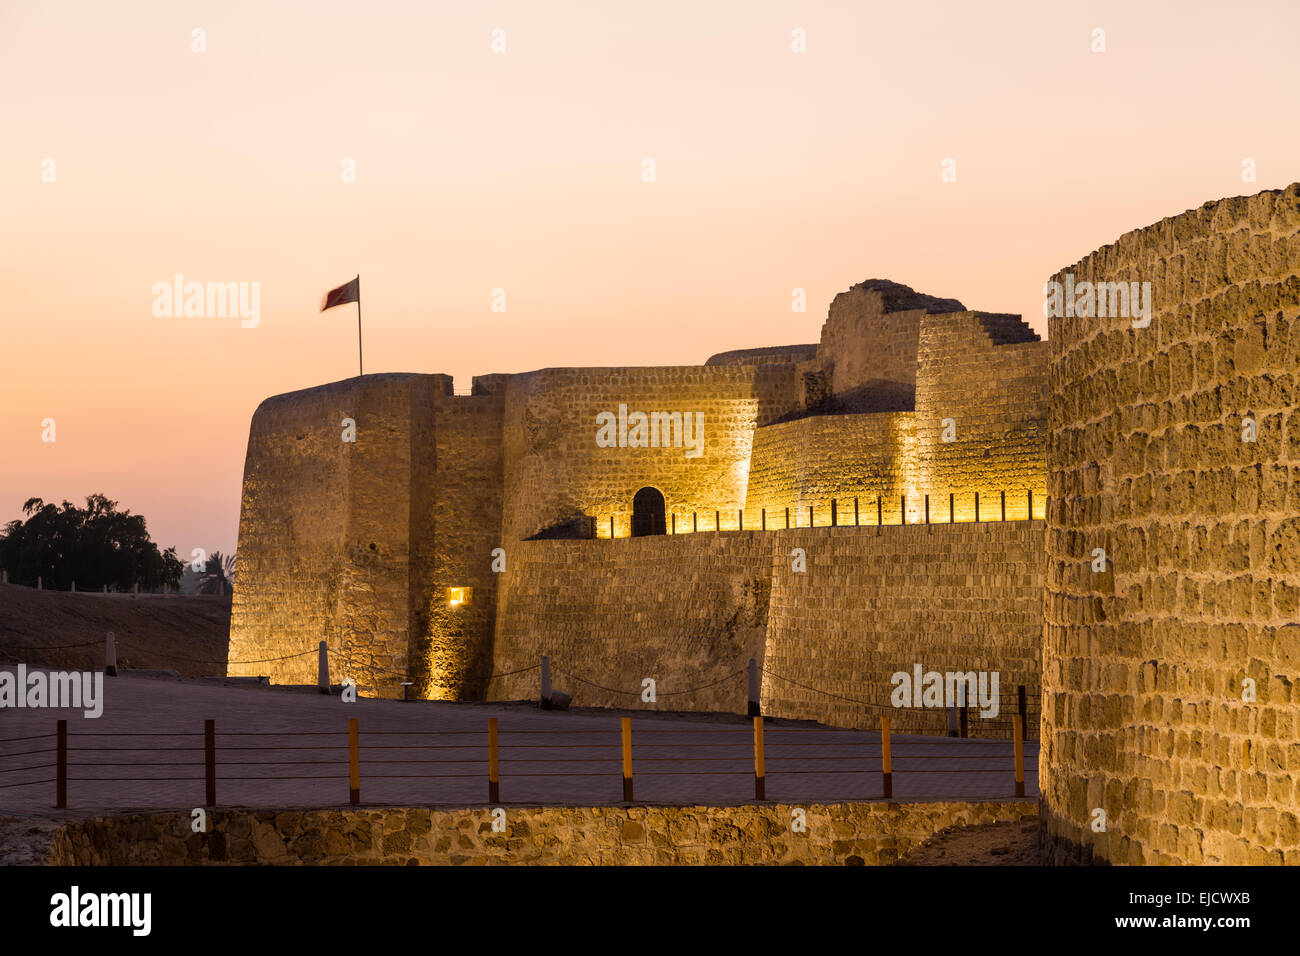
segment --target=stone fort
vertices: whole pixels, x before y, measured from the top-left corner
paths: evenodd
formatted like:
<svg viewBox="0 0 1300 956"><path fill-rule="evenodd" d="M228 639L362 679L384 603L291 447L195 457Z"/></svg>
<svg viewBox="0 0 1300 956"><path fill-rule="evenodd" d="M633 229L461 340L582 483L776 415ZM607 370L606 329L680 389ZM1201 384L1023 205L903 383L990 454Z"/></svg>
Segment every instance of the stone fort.
<svg viewBox="0 0 1300 956"><path fill-rule="evenodd" d="M333 679L351 678L368 694L466 700L536 698L540 656L550 655L557 685L582 705L744 712L746 660L761 661L763 713L875 728L897 670L999 671L1003 694L1023 684L1040 755L1043 830L1055 859L1145 863L1300 863L1300 320L1300 185L1285 190L1214 202L1129 233L1050 278L1061 283L1150 282L1150 321L1075 312L1052 315L1044 342L1018 316L981 312L883 280L867 280L834 297L817 343L724 352L696 366L550 369L478 376L465 396L442 374L374 374L266 399L253 415L245 468L230 651L232 675L269 674L277 683L314 683L316 643L328 642ZM890 712L899 731L944 732L944 712L909 707ZM1006 736L1010 706L999 720L971 722L974 734ZM644 677L656 679L657 703L638 696ZM1110 819L1105 832L1092 828L1097 807Z"/></svg>

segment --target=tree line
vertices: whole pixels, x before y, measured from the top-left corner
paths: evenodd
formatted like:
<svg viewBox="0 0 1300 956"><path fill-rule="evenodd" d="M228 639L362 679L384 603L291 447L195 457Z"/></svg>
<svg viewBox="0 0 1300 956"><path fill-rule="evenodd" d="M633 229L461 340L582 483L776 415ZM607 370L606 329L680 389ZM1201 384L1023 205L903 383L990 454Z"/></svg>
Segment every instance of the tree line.
<svg viewBox="0 0 1300 956"><path fill-rule="evenodd" d="M39 577L44 587L66 590L75 582L79 589L129 591L137 584L142 591L155 591L163 587L178 588L186 567L173 546L161 551L149 536L144 517L118 508L118 503L101 494L88 495L84 509L65 500L59 506L36 497L30 498L21 507L26 518L10 521L0 532L0 568L6 570L11 583L35 586ZM215 593L224 584L228 594L233 556L225 557L215 550L208 558L195 587L201 593Z"/></svg>

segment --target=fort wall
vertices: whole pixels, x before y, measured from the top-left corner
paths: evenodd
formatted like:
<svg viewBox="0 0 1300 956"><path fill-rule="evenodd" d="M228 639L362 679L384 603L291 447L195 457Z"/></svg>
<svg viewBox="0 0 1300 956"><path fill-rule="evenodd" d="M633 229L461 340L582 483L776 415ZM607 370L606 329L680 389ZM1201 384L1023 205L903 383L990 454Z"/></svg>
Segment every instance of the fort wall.
<svg viewBox="0 0 1300 956"><path fill-rule="evenodd" d="M1047 346L1018 317L971 312L926 315L921 323L916 392L916 426L917 494L930 494L933 517L947 520L950 493L957 522L974 520L975 492L980 494L981 517L1000 517L1001 493L1007 493L1008 518L1023 518L1027 514L1029 490L1035 493L1034 517L1041 517L1046 488ZM945 441L945 420L951 420L951 441Z"/></svg>
<svg viewBox="0 0 1300 956"><path fill-rule="evenodd" d="M756 366L704 366L653 368L548 369L512 376L507 391L503 438L505 453L503 536L508 540L524 539L582 515L597 517L596 534L608 537L611 515L617 537L629 535L633 495L642 487L656 487L665 497L667 508L680 514L698 512L711 526L715 509L727 516L722 529L736 528L737 512L744 504L754 428L797 407L792 364ZM630 411L703 413L703 453L689 458L684 447L597 447L597 414L617 411L622 404Z"/></svg>
<svg viewBox="0 0 1300 956"><path fill-rule="evenodd" d="M1059 317L1050 322L1050 481L1041 786L1046 836L1055 859L1099 859L1126 864L1300 864L1300 625L1300 323L1300 185L1213 203L1125 235L1056 275L1055 282L1151 282L1154 316L1144 329L1127 318ZM1257 440L1243 441L1244 418L1256 422ZM1106 570L1092 571L1095 548L1105 549ZM1105 812L1105 830L1094 829L1098 809Z"/></svg>
<svg viewBox="0 0 1300 956"><path fill-rule="evenodd" d="M241 505L239 555L233 596L229 672L233 676L268 675L278 683L315 683L317 642L325 640L335 655L337 679L350 678L375 691L391 683L387 675L405 673L408 647L409 507L412 467L412 388L417 379L451 380L447 377L390 374L354 379L267 399L255 411L250 431ZM343 441L344 419L355 420L358 442Z"/></svg>
<svg viewBox="0 0 1300 956"><path fill-rule="evenodd" d="M657 536L615 541L535 541L516 544L503 582L493 669L502 674L537 665L543 653L552 657L554 687L572 694L576 705L745 712L745 662L753 656L771 673L763 678L761 704L766 714L826 721L842 727L876 728L890 701L892 674L922 664L927 671L999 671L1001 719L970 719L971 735L1008 737L1016 684L1024 684L1036 719L1041 628L1043 522L817 528ZM899 732L945 732L948 718L944 710L888 709ZM536 698L539 675L534 671L493 680L488 692L491 699ZM648 704L636 696L647 676L656 680L658 701ZM795 548L803 549L807 571L792 570Z"/></svg>

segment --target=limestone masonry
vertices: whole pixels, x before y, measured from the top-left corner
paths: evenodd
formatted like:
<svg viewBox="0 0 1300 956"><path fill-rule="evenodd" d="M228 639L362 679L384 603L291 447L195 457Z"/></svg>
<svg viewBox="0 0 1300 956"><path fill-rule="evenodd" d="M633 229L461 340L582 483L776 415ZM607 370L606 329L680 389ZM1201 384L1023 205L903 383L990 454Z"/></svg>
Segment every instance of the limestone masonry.
<svg viewBox="0 0 1300 956"><path fill-rule="evenodd" d="M554 369L475 377L471 395L456 396L446 374L376 374L266 399L253 415L245 471L228 671L314 684L317 641L329 644L333 680L354 679L365 693L451 699L536 697L540 655L552 657L556 685L585 705L742 711L746 660L761 661L763 713L868 728L886 711L899 731L944 732L943 710L888 707L894 671L998 671L1004 700L1001 721L971 720L972 734L1007 736L1016 685L1026 687L1033 736L1042 735L1040 778L1045 843L1056 858L1141 863L1300 862L1300 330L1300 186L1220 201L1132 232L1050 278L1080 297L1052 319L1044 342L1017 316L978 312L883 279L864 282L835 297L817 343L724 352L695 367ZM640 701L643 679L655 679L660 699Z"/></svg>
<svg viewBox="0 0 1300 956"><path fill-rule="evenodd" d="M697 367L573 368L475 377L471 396L456 396L447 375L371 375L269 399L254 414L246 466L230 652L232 675L269 674L276 682L314 683L317 641L328 642L333 680L355 679L363 692L396 697L407 680L416 696L444 699L536 697L540 655L553 657L556 684L584 704L629 704L651 677L664 697L647 707L745 709L747 659L772 662L762 682L766 711L877 727L893 673L914 668L1000 671L1004 694L1024 684L1036 715L1040 667L1043 525L1045 499L1047 346L1018 317L975 312L894 283L872 279L834 298L818 344L724 353ZM898 730L944 730L946 713L918 708L896 713ZM1008 736L1007 710L999 721L974 722L973 734Z"/></svg>

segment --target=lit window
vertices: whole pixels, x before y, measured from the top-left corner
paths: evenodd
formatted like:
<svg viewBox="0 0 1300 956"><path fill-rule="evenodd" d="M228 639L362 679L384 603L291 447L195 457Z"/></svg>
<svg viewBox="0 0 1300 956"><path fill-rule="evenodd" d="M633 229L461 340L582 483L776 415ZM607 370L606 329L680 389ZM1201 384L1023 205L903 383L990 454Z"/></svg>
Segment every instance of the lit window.
<svg viewBox="0 0 1300 956"><path fill-rule="evenodd" d="M472 588L466 587L452 587L447 589L447 598L449 607L458 607L470 603Z"/></svg>

